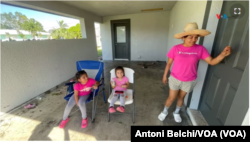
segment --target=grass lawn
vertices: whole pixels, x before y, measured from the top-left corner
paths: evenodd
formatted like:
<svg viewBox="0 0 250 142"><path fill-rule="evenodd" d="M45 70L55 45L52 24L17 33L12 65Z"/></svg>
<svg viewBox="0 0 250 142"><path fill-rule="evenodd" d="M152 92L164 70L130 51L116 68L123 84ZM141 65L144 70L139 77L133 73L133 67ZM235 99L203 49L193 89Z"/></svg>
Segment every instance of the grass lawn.
<svg viewBox="0 0 250 142"><path fill-rule="evenodd" d="M102 49L101 48L97 48L98 53L98 57L101 57L102 55Z"/></svg>

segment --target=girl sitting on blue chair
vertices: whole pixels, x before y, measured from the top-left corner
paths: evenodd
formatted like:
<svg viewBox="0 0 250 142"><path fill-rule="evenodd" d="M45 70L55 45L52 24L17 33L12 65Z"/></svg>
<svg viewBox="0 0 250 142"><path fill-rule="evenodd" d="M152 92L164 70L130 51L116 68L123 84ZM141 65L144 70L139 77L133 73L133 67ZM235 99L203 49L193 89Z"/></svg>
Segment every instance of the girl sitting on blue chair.
<svg viewBox="0 0 250 142"><path fill-rule="evenodd" d="M88 78L88 77L87 73L83 70L81 70L76 73L75 77L78 82L74 84L74 95L71 96L66 107L64 112L63 119L59 126L60 128L64 128L67 123L69 120L68 116L71 110L75 105L76 104L80 109L82 116L82 122L81 126L82 128L86 128L87 126L87 120L86 105L85 103L91 93L92 89L92 88L97 89L100 84L99 82L91 78Z"/></svg>

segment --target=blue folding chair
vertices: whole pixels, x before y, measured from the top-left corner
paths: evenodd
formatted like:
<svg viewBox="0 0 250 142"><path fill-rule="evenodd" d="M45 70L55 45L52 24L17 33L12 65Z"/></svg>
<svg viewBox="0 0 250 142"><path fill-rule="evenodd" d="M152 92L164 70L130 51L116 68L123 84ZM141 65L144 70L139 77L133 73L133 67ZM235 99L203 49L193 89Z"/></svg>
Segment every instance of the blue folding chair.
<svg viewBox="0 0 250 142"><path fill-rule="evenodd" d="M86 102L87 103L93 101L92 110L92 122L96 121L95 120L96 107L98 99L98 97L95 101L95 97L98 96L100 88L101 87L102 87L103 97L105 103L107 102L106 100L105 93L105 89L104 72L104 64L103 62L88 60L83 60L81 61L77 61L76 63L77 69L78 71L83 70L85 70L86 71L89 78L91 78L95 79L95 80L100 82L100 84L96 90L94 89L92 89L92 91L89 97ZM66 96L63 98L67 101L69 101L70 98L73 94L74 96L74 91L73 86L75 82L71 82L64 84L69 87L67 89Z"/></svg>

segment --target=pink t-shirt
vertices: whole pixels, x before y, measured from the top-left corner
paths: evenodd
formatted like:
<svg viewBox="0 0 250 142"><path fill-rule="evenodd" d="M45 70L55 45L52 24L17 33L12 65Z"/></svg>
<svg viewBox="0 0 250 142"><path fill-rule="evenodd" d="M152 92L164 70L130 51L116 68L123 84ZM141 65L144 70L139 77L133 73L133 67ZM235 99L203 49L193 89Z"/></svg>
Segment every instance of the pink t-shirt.
<svg viewBox="0 0 250 142"><path fill-rule="evenodd" d="M88 78L88 80L86 84L84 84L84 85L79 82L75 84L74 89L75 90L76 90L80 93L77 95L81 96L85 95L89 95L91 92L92 86L96 84L95 83L96 81L94 79L90 78Z"/></svg>
<svg viewBox="0 0 250 142"><path fill-rule="evenodd" d="M124 91L128 88L123 88L120 86L125 85L126 85L129 80L128 79L125 75L120 82L117 78L113 78L115 81L116 88L115 86L114 90Z"/></svg>
<svg viewBox="0 0 250 142"><path fill-rule="evenodd" d="M197 77L197 64L200 59L204 59L203 60L210 56L210 55L205 47L201 45L196 44L191 47L185 47L181 44L180 44L172 47L170 51L168 52L167 57L168 57L174 60L172 69L171 74L172 76L181 81L192 81L196 79Z"/></svg>

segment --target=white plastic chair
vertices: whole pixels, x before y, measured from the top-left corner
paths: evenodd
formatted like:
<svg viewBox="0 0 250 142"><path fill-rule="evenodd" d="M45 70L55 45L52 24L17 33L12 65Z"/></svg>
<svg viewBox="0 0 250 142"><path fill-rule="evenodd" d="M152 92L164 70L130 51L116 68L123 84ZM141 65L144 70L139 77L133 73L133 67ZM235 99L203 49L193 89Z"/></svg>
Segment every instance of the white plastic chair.
<svg viewBox="0 0 250 142"><path fill-rule="evenodd" d="M133 104L133 122L134 124L135 110L135 102L134 98L135 92L135 87L134 74L134 70L131 69L126 67L122 67L124 68L125 75L128 79L130 81L128 82L133 84L133 89L127 89L126 94L125 106L126 105ZM109 95L110 93L108 100L109 104L111 101L112 96L113 98L112 89L110 82L109 83ZM116 77L115 73L115 69L112 69L110 72L110 80L111 82L112 78ZM118 99L115 103L115 105L120 105L120 100ZM108 110L108 123L110 120L110 114ZM131 87L131 84L130 85Z"/></svg>

